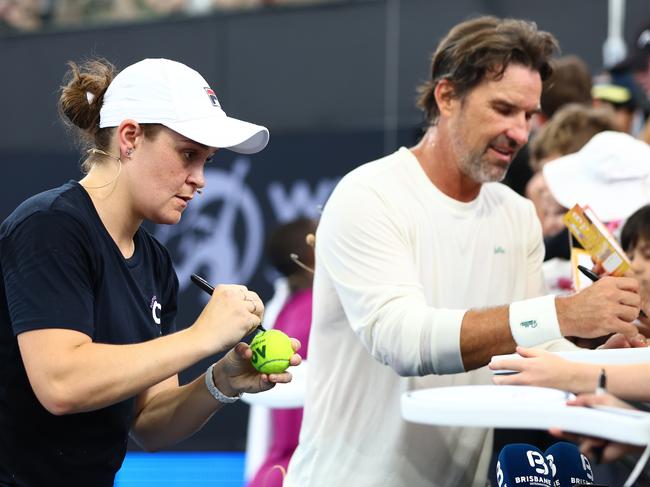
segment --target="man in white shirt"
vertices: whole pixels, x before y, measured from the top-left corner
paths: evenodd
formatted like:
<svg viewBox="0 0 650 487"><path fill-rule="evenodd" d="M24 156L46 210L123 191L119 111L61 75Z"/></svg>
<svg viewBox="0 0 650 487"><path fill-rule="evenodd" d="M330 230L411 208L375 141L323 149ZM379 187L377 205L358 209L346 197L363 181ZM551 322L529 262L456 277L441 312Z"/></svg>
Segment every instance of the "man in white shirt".
<svg viewBox="0 0 650 487"><path fill-rule="evenodd" d="M442 41L432 59L432 79L421 88L420 104L430 124L419 144L357 168L342 179L326 205L318 228L313 320L310 341L310 370L300 443L290 464L285 485L296 487L335 486L485 486L491 450L491 432L483 429L422 426L404 421L400 415L400 394L409 390L442 386L487 383L489 374L484 367L493 355L514 352L515 346L551 343L547 348L568 346L561 336L595 337L618 331L632 340L638 334L632 322L641 308L635 279L606 277L579 294L567 297L545 296L541 267L544 253L540 227L532 204L497 182L502 180L518 150L527 143L530 117L539 110L542 81L551 72L547 61L558 46L554 37L528 22L482 17L456 25Z"/></svg>

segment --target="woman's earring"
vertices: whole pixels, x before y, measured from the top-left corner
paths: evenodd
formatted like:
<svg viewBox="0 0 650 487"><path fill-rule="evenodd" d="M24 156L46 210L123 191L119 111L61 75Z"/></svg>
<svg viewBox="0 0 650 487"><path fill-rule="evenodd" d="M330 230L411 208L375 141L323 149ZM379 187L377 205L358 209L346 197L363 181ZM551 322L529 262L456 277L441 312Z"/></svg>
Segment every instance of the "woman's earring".
<svg viewBox="0 0 650 487"><path fill-rule="evenodd" d="M129 148L126 150L126 154L127 158L130 158L133 152L133 148Z"/></svg>

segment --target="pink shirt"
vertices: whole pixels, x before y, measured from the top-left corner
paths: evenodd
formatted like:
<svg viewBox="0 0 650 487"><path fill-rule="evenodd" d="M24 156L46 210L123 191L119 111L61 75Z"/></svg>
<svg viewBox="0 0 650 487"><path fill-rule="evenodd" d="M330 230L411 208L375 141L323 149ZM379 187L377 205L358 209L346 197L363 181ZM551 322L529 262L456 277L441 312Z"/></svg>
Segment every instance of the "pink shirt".
<svg viewBox="0 0 650 487"><path fill-rule="evenodd" d="M269 454L248 487L281 487L284 475L282 470L286 470L290 459L298 443L303 413L303 408L293 409L275 409L271 411L272 431L272 441ZM312 288L295 292L290 296L278 315L274 329L281 330L292 338L296 338L300 341L302 346L299 352L303 359L307 359L309 333L312 315Z"/></svg>

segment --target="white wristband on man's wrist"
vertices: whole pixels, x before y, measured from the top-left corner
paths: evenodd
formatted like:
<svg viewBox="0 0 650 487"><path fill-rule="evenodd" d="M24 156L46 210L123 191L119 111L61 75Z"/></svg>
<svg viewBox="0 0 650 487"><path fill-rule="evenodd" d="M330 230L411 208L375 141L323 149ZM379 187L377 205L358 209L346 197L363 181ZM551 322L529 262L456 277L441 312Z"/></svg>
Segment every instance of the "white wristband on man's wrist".
<svg viewBox="0 0 650 487"><path fill-rule="evenodd" d="M514 340L518 345L528 347L538 345L553 340L562 338L556 311L554 294L515 302L509 306L509 322L512 335Z"/></svg>
<svg viewBox="0 0 650 487"><path fill-rule="evenodd" d="M216 364L212 364L207 370L205 374L205 383L210 394L218 401L224 404L229 404L234 402L240 399L241 394L233 397L225 395L218 389L214 383L213 376L213 369Z"/></svg>

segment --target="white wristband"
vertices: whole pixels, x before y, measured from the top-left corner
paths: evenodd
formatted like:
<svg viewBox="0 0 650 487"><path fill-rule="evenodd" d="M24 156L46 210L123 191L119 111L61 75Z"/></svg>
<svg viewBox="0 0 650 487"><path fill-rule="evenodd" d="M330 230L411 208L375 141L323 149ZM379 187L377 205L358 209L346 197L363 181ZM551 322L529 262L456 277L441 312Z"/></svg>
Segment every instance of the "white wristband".
<svg viewBox="0 0 650 487"><path fill-rule="evenodd" d="M232 403L240 399L241 393L238 395L233 397L225 395L218 389L214 383L213 376L213 369L216 364L211 364L208 368L205 374L205 382L208 390L213 397L218 401L224 404Z"/></svg>
<svg viewBox="0 0 650 487"><path fill-rule="evenodd" d="M555 295L548 295L512 303L509 307L509 322L512 335L515 342L519 345L528 347L538 345L556 339L562 338L555 306Z"/></svg>

